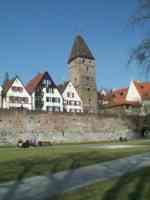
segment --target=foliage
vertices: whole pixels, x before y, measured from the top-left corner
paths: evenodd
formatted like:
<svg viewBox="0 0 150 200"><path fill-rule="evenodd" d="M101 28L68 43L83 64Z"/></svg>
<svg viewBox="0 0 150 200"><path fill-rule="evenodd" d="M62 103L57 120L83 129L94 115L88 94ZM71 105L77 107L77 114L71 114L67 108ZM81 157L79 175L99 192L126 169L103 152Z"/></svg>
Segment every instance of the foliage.
<svg viewBox="0 0 150 200"><path fill-rule="evenodd" d="M142 68L146 73L150 71L150 36L147 36L149 37L143 39L137 47L133 49L132 53L129 60L130 62L134 60L137 61L138 65L144 67ZM137 13L135 15L131 20L133 24L138 25L142 23L148 28L149 28L150 16L150 0L139 0L138 2L139 8L138 6Z"/></svg>

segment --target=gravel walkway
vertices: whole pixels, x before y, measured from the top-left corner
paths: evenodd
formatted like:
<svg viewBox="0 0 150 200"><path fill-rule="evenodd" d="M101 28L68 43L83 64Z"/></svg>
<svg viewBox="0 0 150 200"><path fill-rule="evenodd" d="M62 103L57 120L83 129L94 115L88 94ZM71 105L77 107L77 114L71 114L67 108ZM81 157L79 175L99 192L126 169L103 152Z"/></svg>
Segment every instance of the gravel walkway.
<svg viewBox="0 0 150 200"><path fill-rule="evenodd" d="M15 182L11 182L2 184L0 184L0 200L25 200L29 199L34 200L48 200L52 195L59 194L65 191L69 191L73 190L89 185L98 181L110 180L114 177L118 177L124 175L125 173L135 171L143 167L150 167L150 153L145 153L140 155L131 156L127 158L119 159L85 167L80 168L73 170L61 172L54 174L50 174L46 178L45 176L33 177L22 180L21 179Z"/></svg>

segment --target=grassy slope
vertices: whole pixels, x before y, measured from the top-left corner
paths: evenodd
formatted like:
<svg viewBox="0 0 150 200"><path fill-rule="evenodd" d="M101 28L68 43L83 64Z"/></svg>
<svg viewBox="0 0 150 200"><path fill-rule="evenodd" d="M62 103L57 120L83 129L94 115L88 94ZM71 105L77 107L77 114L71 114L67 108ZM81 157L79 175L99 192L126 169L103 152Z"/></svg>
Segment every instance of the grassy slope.
<svg viewBox="0 0 150 200"><path fill-rule="evenodd" d="M125 175L119 178L114 179L110 181L100 182L87 187L81 189L75 192L66 193L62 195L56 197L50 198L52 199L59 200L107 200L149 200L150 198L150 168L144 168L136 172Z"/></svg>
<svg viewBox="0 0 150 200"><path fill-rule="evenodd" d="M0 148L0 182L22 178L29 176L42 175L46 175L49 171L54 172L62 171L63 170L76 168L102 162L104 161L111 160L123 157L130 155L141 153L148 151L150 151L150 145L143 147L131 149L120 149L112 150L94 149L86 148L81 145L66 145L62 146L51 147L37 148L29 149L5 148ZM143 145L143 140L142 143Z"/></svg>

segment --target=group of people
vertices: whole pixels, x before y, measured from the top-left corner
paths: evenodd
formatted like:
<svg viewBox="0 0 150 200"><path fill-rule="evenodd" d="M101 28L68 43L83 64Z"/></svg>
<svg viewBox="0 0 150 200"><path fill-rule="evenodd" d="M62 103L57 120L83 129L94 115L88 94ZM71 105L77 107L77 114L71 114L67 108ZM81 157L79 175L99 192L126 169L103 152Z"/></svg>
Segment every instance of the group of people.
<svg viewBox="0 0 150 200"><path fill-rule="evenodd" d="M42 146L42 144L39 140L38 144L35 139L33 142L31 139L31 141L29 140L24 140L26 141L20 140L19 140L17 144L17 147L22 148L27 148L31 147Z"/></svg>

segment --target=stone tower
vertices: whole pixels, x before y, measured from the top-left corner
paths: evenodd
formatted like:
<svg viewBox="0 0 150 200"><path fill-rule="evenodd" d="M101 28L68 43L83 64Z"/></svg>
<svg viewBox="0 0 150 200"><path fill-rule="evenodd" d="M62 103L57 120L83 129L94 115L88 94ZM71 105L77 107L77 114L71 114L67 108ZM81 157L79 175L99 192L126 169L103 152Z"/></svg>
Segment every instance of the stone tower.
<svg viewBox="0 0 150 200"><path fill-rule="evenodd" d="M95 113L97 112L97 100L96 81L96 68L95 59L87 45L84 40L79 34L75 39L68 62L69 67L70 79L73 84L78 92L83 102L83 108L84 112Z"/></svg>

